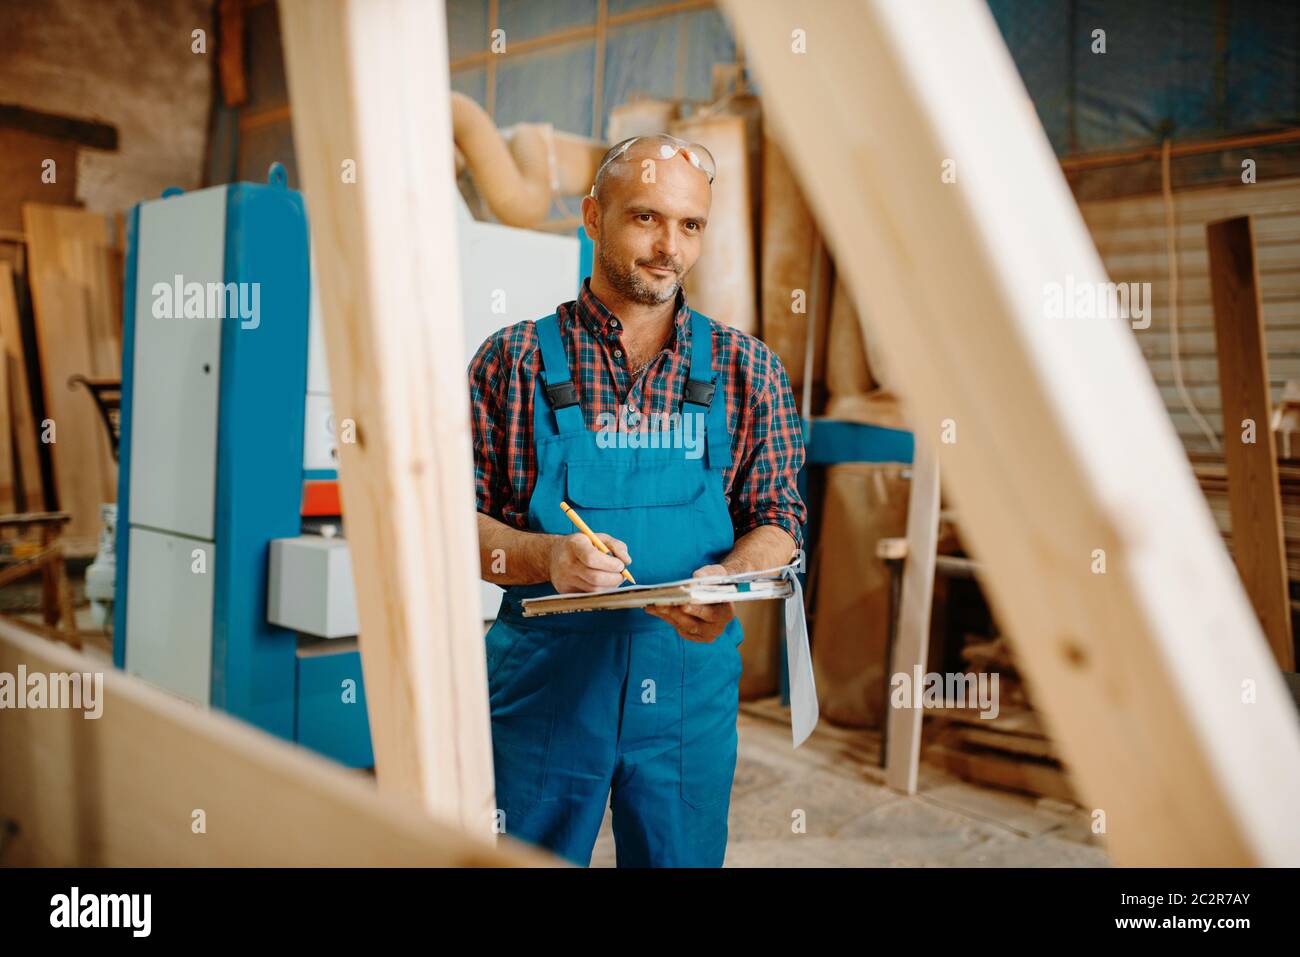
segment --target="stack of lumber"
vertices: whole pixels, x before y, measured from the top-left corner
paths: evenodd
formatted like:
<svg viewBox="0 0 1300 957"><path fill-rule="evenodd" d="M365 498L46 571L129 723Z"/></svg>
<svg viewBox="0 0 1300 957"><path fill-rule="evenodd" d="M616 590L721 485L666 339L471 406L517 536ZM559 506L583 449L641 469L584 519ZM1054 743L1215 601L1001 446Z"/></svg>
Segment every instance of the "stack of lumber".
<svg viewBox="0 0 1300 957"><path fill-rule="evenodd" d="M1300 582L1300 459L1280 457L1278 468L1288 580ZM1229 549L1232 549L1232 534L1228 493L1227 471L1222 454L1207 452L1197 452L1190 455L1196 476L1209 504L1217 526Z"/></svg>
<svg viewBox="0 0 1300 957"><path fill-rule="evenodd" d="M71 207L28 203L22 207L27 248L28 282L31 293L40 376L39 387L46 417L41 423L20 408L22 400L9 402L12 440L16 448L29 511L36 508L30 492L33 475L25 457L36 441L48 445L57 504L71 515L65 538L66 551L73 555L93 554L98 534L100 505L116 499L117 472L109 440L92 397L84 388L68 383L72 376L113 379L120 378L122 289L121 255L106 216ZM2 329L11 377L9 396L14 396L14 369L23 367L22 341L16 330ZM4 281L0 277L0 313L6 313Z"/></svg>
<svg viewBox="0 0 1300 957"><path fill-rule="evenodd" d="M1066 769L1062 765L1054 745L1044 732L1033 710L1002 708L995 718L984 718L974 709L951 709L927 713L935 727L924 753L925 759L968 781L1009 790L1078 803Z"/></svg>

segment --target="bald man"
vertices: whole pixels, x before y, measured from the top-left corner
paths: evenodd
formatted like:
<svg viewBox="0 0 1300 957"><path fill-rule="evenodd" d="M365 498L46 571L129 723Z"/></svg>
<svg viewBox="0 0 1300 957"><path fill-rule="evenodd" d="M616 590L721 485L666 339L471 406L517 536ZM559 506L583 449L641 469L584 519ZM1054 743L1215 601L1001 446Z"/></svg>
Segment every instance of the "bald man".
<svg viewBox="0 0 1300 957"><path fill-rule="evenodd" d="M576 300L559 305L554 315L509 326L484 341L470 365L481 576L507 589L500 613L486 638L497 799L505 831L586 866L609 801L619 866L722 866L735 761L741 629L730 604L591 612L524 619L520 602L527 597L618 587L624 567L642 584L775 567L789 562L801 544L806 511L795 484L804 459L800 423L784 368L764 343L689 309L681 283L701 254L715 168L707 149L660 134L626 140L607 152L582 211L585 232L594 245L593 271ZM613 552L605 555L575 529L559 504L571 505Z"/></svg>

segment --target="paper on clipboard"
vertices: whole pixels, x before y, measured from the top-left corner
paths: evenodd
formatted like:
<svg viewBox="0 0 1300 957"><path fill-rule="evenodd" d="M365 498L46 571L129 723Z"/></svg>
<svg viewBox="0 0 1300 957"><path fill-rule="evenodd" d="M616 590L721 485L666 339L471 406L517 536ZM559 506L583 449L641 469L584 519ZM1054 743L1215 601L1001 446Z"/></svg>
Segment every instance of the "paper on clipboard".
<svg viewBox="0 0 1300 957"><path fill-rule="evenodd" d="M792 581L794 592L785 602L784 619L791 714L793 747L798 748L814 730L819 720L819 709L806 624L802 590L798 576L791 569L787 574Z"/></svg>

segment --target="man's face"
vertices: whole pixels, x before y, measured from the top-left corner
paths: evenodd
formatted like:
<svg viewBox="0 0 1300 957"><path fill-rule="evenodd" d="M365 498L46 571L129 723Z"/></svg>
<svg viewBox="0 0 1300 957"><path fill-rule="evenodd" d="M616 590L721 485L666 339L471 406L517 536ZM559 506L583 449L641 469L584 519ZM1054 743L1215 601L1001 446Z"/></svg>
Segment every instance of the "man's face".
<svg viewBox="0 0 1300 957"><path fill-rule="evenodd" d="M649 306L672 300L685 277L699 257L711 199L711 188L706 175L680 154L660 159L655 141L637 143L607 175L602 192L603 205L589 196L583 203L584 226L595 247L596 266L615 289L628 300Z"/></svg>

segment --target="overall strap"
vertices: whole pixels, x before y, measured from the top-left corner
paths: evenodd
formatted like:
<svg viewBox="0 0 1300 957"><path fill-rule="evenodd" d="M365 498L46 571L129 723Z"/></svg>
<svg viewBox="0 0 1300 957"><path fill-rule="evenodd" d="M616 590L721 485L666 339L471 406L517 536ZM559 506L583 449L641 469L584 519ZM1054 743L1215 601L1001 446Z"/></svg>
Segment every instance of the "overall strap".
<svg viewBox="0 0 1300 957"><path fill-rule="evenodd" d="M692 310L690 315L691 329L691 353L688 377L682 408L683 414L703 414L707 425L706 447L710 469L725 469L731 465L731 450L727 422L725 397L714 403L718 374L713 367L712 332L708 319Z"/></svg>
<svg viewBox="0 0 1300 957"><path fill-rule="evenodd" d="M580 431L585 428L582 412L578 402L577 390L571 379L569 367L559 329L557 313L536 321L543 363L544 392L554 414L560 432Z"/></svg>

